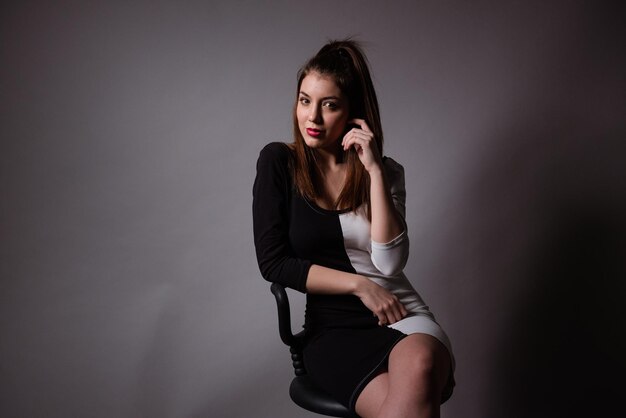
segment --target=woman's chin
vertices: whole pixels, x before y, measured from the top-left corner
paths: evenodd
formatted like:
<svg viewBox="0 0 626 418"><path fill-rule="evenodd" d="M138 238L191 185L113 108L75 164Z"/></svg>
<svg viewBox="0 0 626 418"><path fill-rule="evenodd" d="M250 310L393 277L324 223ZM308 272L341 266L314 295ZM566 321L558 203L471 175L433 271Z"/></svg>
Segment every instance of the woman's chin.
<svg viewBox="0 0 626 418"><path fill-rule="evenodd" d="M322 146L324 142L319 140L319 139L311 137L307 135L306 135L304 136L303 136L305 144L310 148L318 148Z"/></svg>
<svg viewBox="0 0 626 418"><path fill-rule="evenodd" d="M304 142L307 147L313 149L324 151L330 151L335 152L340 146L337 140L333 141L328 139L326 136L322 137L314 137L307 135L303 135Z"/></svg>

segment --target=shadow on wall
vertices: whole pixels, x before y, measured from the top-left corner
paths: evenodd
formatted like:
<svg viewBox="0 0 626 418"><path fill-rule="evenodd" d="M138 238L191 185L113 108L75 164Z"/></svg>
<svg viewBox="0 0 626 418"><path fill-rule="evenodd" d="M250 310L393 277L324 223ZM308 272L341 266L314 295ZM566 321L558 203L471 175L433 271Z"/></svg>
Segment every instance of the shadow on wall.
<svg viewBox="0 0 626 418"><path fill-rule="evenodd" d="M459 381L456 399L461 403L471 402L465 398L479 396L483 406L481 416L488 418L535 418L617 416L614 411L624 410L623 395L626 391L626 197L625 177L626 129L617 134L592 134L574 123L567 127L547 117L524 125L533 129L512 128L509 135L500 135L496 144L480 163L480 168L459 198L458 207L464 208L448 234L445 277L457 278L457 290L452 291L462 332L458 334Z"/></svg>
<svg viewBox="0 0 626 418"><path fill-rule="evenodd" d="M542 229L528 256L527 269L518 276L526 285L508 314L509 322L497 345L493 381L501 384L494 394L489 417L571 417L614 416L615 412L624 409L621 399L626 391L626 358L626 314L624 307L626 292L626 201L619 174L623 173L624 135L613 138L590 138L587 144L553 161L554 171L545 177L552 182L550 196L543 196L543 222L535 226Z"/></svg>
<svg viewBox="0 0 626 418"><path fill-rule="evenodd" d="M536 229L517 278L525 283L510 308L508 320L497 344L492 379L500 385L493 395L489 417L581 417L624 416L623 396L626 391L626 226L626 122L622 113L626 108L624 95L626 66L623 55L623 25L617 23L617 16L624 16L623 9L613 15L598 15L587 27L585 41L576 45L562 69L570 70L569 76L553 75L563 83L549 100L551 112L542 112L538 123L527 125L549 127L529 135L530 141L543 157L544 161L531 191L525 196L534 201L535 222L525 225ZM528 129L522 129L513 135L518 141L528 141Z"/></svg>
<svg viewBox="0 0 626 418"><path fill-rule="evenodd" d="M534 418L624 416L626 385L626 172L626 87L623 24L617 22L624 10L612 14L598 6L592 12L603 14L590 19L580 37L562 52L562 65L544 78L544 84L531 93L491 137L486 150L479 150L480 156L473 173L468 174L457 197L454 223L446 234L445 256L440 263L444 280L456 280L452 294L458 320L463 326L456 335L459 378L456 397L459 405L480 397L483 418Z"/></svg>

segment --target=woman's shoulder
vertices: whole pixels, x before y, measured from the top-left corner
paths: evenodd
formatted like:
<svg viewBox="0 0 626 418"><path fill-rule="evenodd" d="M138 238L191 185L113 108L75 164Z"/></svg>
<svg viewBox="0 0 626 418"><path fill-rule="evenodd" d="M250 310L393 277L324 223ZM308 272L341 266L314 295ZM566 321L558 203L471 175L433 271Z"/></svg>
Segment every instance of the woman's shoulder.
<svg viewBox="0 0 626 418"><path fill-rule="evenodd" d="M384 157L383 161L383 165L385 173L391 189L392 193L399 193L400 190L404 190L405 186L405 175L403 166L395 160L389 157Z"/></svg>
<svg viewBox="0 0 626 418"><path fill-rule="evenodd" d="M390 157L386 156L383 159L383 164L385 171L388 176L404 176L404 167L394 159Z"/></svg>
<svg viewBox="0 0 626 418"><path fill-rule="evenodd" d="M291 156L292 152L290 147L288 144L281 142L270 142L261 149L257 162L257 173L265 173L262 175L270 175L273 177L277 177L286 179L290 179Z"/></svg>
<svg viewBox="0 0 626 418"><path fill-rule="evenodd" d="M270 142L263 147L260 152L259 157L259 161L278 163L287 163L289 160L291 154L291 150L288 144L281 142Z"/></svg>
<svg viewBox="0 0 626 418"><path fill-rule="evenodd" d="M291 149L287 143L275 141L267 144L261 149L261 154L266 154L285 157L289 156Z"/></svg>

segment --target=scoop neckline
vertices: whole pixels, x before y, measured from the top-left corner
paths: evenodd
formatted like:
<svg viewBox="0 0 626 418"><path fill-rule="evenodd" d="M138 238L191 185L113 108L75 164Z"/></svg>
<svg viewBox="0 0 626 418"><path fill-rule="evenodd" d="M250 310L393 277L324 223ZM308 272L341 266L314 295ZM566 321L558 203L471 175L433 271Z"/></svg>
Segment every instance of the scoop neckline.
<svg viewBox="0 0 626 418"><path fill-rule="evenodd" d="M326 214L332 215L333 214L342 214L347 213L353 210L352 208L338 209L327 209L323 208L318 205L313 201L309 200L308 198L304 198L305 202L314 210L321 213Z"/></svg>

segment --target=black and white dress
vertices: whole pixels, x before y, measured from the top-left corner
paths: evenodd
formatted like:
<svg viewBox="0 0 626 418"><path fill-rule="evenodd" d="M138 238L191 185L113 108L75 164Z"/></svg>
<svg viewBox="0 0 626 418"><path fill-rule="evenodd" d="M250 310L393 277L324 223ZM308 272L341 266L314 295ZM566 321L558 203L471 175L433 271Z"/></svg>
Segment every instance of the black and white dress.
<svg viewBox="0 0 626 418"><path fill-rule="evenodd" d="M429 334L441 341L448 349L454 370L454 359L448 337L402 271L408 258L409 241L406 229L397 237L388 243L378 243L371 240L370 223L363 207L341 211L324 209L302 197L295 191L290 172L291 151L286 144L275 142L265 146L260 153L253 190L253 213L255 246L260 271L265 279L305 293L309 267L314 264L365 276L395 294L410 313L402 320L388 326L379 326L377 318L363 304L358 297L351 295L334 295L306 294L305 327L309 336L303 352L305 366L312 379L341 402L353 410L358 396L367 383L386 367L388 356L393 346L405 336L414 333ZM404 220L405 214L404 168L391 158L384 158L384 166L394 204ZM454 380L452 372L442 400L446 400L451 395Z"/></svg>

